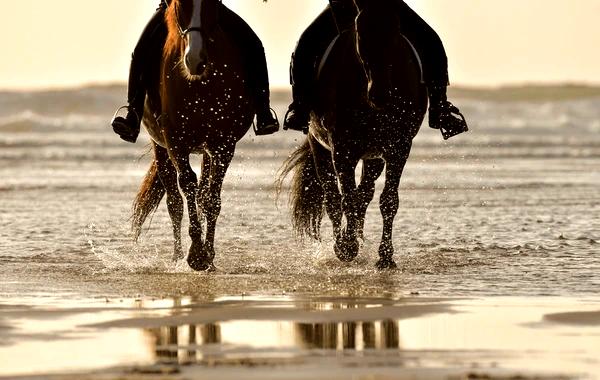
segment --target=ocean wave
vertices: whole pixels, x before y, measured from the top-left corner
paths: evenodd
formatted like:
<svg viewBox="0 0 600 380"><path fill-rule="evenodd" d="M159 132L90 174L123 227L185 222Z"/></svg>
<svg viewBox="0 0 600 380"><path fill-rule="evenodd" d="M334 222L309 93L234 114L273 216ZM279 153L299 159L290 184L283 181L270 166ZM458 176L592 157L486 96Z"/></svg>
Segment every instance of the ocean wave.
<svg viewBox="0 0 600 380"><path fill-rule="evenodd" d="M0 91L0 117L22 112L26 110L45 115L61 115L73 113L112 115L115 109L126 102L126 85L116 84L114 85L95 85L76 88L41 91ZM462 103L471 101L496 107L500 105L524 104L528 107L533 105L566 104L581 101L600 103L600 86L593 86L567 84L563 85L535 85L507 86L494 88L449 86L449 98ZM286 109L291 97L290 89L271 89L271 100L274 105L280 104L282 109Z"/></svg>
<svg viewBox="0 0 600 380"><path fill-rule="evenodd" d="M461 109L475 130L490 132L497 130L561 129L573 132L596 133L600 132L600 87L566 85L562 86L519 86L490 89L451 87L450 97ZM72 89L45 91L19 92L0 92L0 131L7 132L50 131L61 129L76 131L106 127L115 109L124 103L126 90L123 85L93 86ZM273 90L272 95L272 103L275 109L283 110L288 106L289 90Z"/></svg>
<svg viewBox="0 0 600 380"><path fill-rule="evenodd" d="M111 115L116 107L124 103L126 96L126 90L124 86L116 85L114 86L91 86L78 88L41 91L34 91L26 92L22 91L8 92L0 92L0 117L3 117L28 111L39 114L57 116L74 113Z"/></svg>
<svg viewBox="0 0 600 380"><path fill-rule="evenodd" d="M579 99L600 98L600 86L587 85L583 84L570 84L565 84L548 85L532 84L514 85L495 87L469 87L453 86L449 88L449 96L456 97L498 102L549 102L565 101Z"/></svg>
<svg viewBox="0 0 600 380"><path fill-rule="evenodd" d="M53 116L37 113L31 110L25 110L15 114L0 117L0 131L7 133L49 132L66 131L73 132L82 131L97 130L107 127L109 119L105 116L79 114L75 113L58 116Z"/></svg>
<svg viewBox="0 0 600 380"><path fill-rule="evenodd" d="M418 160L433 157L442 160L449 158L479 159L484 158L591 158L600 157L600 97L591 96L599 89L565 87L552 89L570 95L541 98L520 96L520 101L500 101L490 94L521 92L529 94L527 88L456 91L450 95L469 120L470 132L443 143L439 131L423 126L415 141L411 159ZM95 86L76 89L39 92L0 92L0 160L133 160L139 157L141 147L123 143L111 130L109 122L115 108L123 102L125 86ZM264 138L257 138L250 132L238 145L237 156L247 160L281 160L306 138L301 133L283 132ZM273 91L273 107L281 114L286 109L289 91ZM146 144L150 141L146 133L142 132L139 143ZM537 92L545 93L551 90L547 88Z"/></svg>
<svg viewBox="0 0 600 380"><path fill-rule="evenodd" d="M504 131L527 130L561 130L566 133L595 133L600 131L600 98L563 101L549 101L533 103L527 102L521 102L501 103L468 99L464 100L459 99L455 102L462 110L470 122L482 131L489 132L495 130Z"/></svg>

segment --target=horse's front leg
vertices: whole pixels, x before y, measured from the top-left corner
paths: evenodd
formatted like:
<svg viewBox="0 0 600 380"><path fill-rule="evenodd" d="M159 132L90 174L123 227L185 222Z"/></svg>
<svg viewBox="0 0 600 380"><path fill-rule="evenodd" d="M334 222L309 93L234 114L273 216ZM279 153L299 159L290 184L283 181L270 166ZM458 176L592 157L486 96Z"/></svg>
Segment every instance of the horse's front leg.
<svg viewBox="0 0 600 380"><path fill-rule="evenodd" d="M393 225L394 220L399 208L399 196L398 192L401 176L408 157L410 146L405 154L386 158L386 176L384 188L380 198L380 209L383 219L383 227L382 238L379 249L379 254L380 258L376 264L376 267L381 270L386 269L393 269L397 267L393 259L394 250L392 241Z"/></svg>
<svg viewBox="0 0 600 380"><path fill-rule="evenodd" d="M334 239L341 233L341 228L343 212L341 206L341 196L338 185L338 181L332 159L331 152L326 149L310 135L309 140L314 161L316 173L320 183L324 191L325 203L325 207L332 224Z"/></svg>
<svg viewBox="0 0 600 380"><path fill-rule="evenodd" d="M336 242L334 247L336 255L340 260L348 262L353 260L358 254L359 246L357 231L359 226L358 219L358 195L355 176L355 170L359 160L359 157L352 153L358 151L355 149L342 149L334 150L333 154L335 167L340 184L342 196L342 209L346 219L346 227L336 238Z"/></svg>
<svg viewBox="0 0 600 380"><path fill-rule="evenodd" d="M228 147L220 147L212 153L210 169L210 184L208 192L205 196L203 208L207 221L206 236L204 248L205 254L213 260L215 255L214 244L216 225L221 209L221 194L223 181L232 159L234 155L235 145Z"/></svg>
<svg viewBox="0 0 600 380"><path fill-rule="evenodd" d="M209 192L211 171L211 158L209 152L204 152L202 159L202 166L201 177L199 183L199 187L196 201L198 209L198 213L201 223L206 216L204 211L205 207L206 199Z"/></svg>
<svg viewBox="0 0 600 380"><path fill-rule="evenodd" d="M358 187L357 222L358 220L357 232L359 239L364 239L364 226L367 208L374 196L376 180L379 178L385 166L385 162L380 159L373 159L369 160L365 160L363 166L361 181Z"/></svg>
<svg viewBox="0 0 600 380"><path fill-rule="evenodd" d="M167 197L167 206L173 228L174 240L174 251L173 260L177 261L184 258L181 237L181 227L183 215L183 200L178 185L177 172L172 162L169 158L167 150L155 144L154 143L155 155L158 167L159 177L163 185L166 189Z"/></svg>
<svg viewBox="0 0 600 380"><path fill-rule="evenodd" d="M200 271L211 269L212 265L212 259L206 256L203 251L202 234L202 227L198 215L196 201L198 185L197 184L197 177L191 167L189 160L189 152L171 148L169 154L178 172L178 179L179 185L186 199L189 219L190 223L189 228L189 232L192 242L189 251L187 261L191 268L195 270Z"/></svg>

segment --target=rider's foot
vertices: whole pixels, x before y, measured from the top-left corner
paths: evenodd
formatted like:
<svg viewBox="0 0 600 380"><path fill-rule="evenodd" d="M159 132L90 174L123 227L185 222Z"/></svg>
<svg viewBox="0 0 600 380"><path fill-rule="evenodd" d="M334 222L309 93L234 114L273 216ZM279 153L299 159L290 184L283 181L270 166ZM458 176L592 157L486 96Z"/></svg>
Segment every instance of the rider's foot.
<svg viewBox="0 0 600 380"><path fill-rule="evenodd" d="M300 131L307 133L310 119L309 112L306 108L297 104L292 103L289 107L285 117L283 130L286 130L290 129Z"/></svg>
<svg viewBox="0 0 600 380"><path fill-rule="evenodd" d="M257 123L255 131L256 135L260 136L265 135L273 134L279 130L279 123L276 117L272 111L269 109L262 112L257 113Z"/></svg>
<svg viewBox="0 0 600 380"><path fill-rule="evenodd" d="M468 131L468 127L465 118L460 112L458 108L453 105L448 101L445 101L440 103L431 105L429 109L429 126L434 129L440 129L443 137L446 140L454 136Z"/></svg>
<svg viewBox="0 0 600 380"><path fill-rule="evenodd" d="M124 106L119 109L113 118L111 122L112 127L114 132L120 136L125 142L135 143L139 134L140 130L141 119L137 112L130 106ZM127 113L125 117L118 115L119 111L123 109L127 109Z"/></svg>

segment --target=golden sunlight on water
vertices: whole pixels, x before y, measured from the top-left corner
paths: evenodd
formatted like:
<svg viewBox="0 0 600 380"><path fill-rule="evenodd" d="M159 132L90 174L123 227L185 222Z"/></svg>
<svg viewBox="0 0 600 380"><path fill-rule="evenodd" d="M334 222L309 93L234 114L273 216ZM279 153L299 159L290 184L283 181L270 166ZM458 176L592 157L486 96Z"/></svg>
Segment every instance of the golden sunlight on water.
<svg viewBox="0 0 600 380"><path fill-rule="evenodd" d="M137 329L114 330L101 334L78 328L79 324L98 320L96 314L83 314L79 313L70 316L56 317L51 315L30 319L23 319L17 322L18 330L23 332L24 336L17 336L9 339L8 345L4 341L0 347L0 376L60 372L80 370L89 370L117 365L140 364L151 364L154 358L153 353L150 348L152 342L144 332ZM108 317L111 312L102 312L103 317ZM117 312L113 317L119 317Z"/></svg>
<svg viewBox="0 0 600 380"><path fill-rule="evenodd" d="M156 300L132 300L110 301L103 305L89 305L84 308L46 305L28 309L6 305L2 307L5 317L13 320L8 338L0 348L0 376L87 370L125 365L132 366L196 364L201 367L224 366L307 365L317 357L325 357L338 365L359 360L373 361L377 365L411 368L446 367L454 364L494 371L500 369L569 374L592 373L598 368L600 324L581 323L575 315L565 324L549 323L544 316L561 312L584 311L600 314L599 303L552 298L533 301L516 298L500 298L484 300L388 299L308 299L285 297L224 297L209 304L197 303L191 298ZM30 360L34 352L37 360Z"/></svg>

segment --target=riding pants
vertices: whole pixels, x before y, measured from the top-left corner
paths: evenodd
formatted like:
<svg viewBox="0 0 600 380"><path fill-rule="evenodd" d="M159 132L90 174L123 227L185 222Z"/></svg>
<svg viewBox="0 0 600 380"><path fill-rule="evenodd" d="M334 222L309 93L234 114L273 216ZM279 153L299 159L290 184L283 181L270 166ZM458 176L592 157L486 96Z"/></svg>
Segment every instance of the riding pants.
<svg viewBox="0 0 600 380"><path fill-rule="evenodd" d="M165 44L168 32L165 22L165 13L168 5L163 1L161 1L156 11L144 29L134 49L132 56L129 73L128 88L128 103L133 106L135 110L142 111L145 100L147 90L152 84L156 84L159 79L160 64L162 57L162 47Z"/></svg>
<svg viewBox="0 0 600 380"><path fill-rule="evenodd" d="M422 62L424 79L427 86L447 86L449 83L448 66L448 62L444 46L438 34L413 10L403 0L394 0L395 10L400 16L400 30L414 46L418 53Z"/></svg>
<svg viewBox="0 0 600 380"><path fill-rule="evenodd" d="M242 18L222 4L219 13L219 18L223 29L242 52L242 57L244 57L244 65L247 69L247 78L249 89L254 95L257 108L260 110L268 109L269 105L269 85L268 72L265 52L261 41L253 30Z"/></svg>
<svg viewBox="0 0 600 380"><path fill-rule="evenodd" d="M322 57L330 43L339 34L335 20L329 4L324 11L316 18L302 34L292 55L290 67L290 83L293 87L293 92L294 102L299 103L305 102L310 97L310 93L314 87L314 83L316 79L316 73L320 57Z"/></svg>

